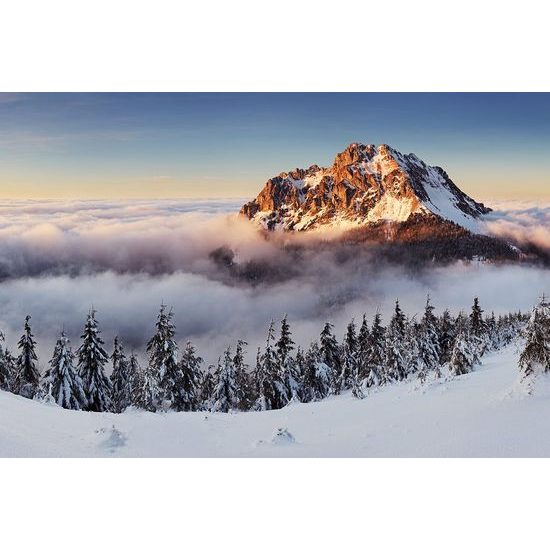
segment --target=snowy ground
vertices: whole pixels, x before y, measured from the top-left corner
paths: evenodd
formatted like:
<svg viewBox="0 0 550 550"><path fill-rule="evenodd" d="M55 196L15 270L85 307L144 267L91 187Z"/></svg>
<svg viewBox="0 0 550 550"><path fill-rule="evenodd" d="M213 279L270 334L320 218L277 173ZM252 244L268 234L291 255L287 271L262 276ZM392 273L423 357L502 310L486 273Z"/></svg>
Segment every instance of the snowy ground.
<svg viewBox="0 0 550 550"><path fill-rule="evenodd" d="M534 395L519 391L516 350L512 347L487 356L483 365L471 374L421 387L415 382L386 387L360 401L347 394L317 403L292 405L282 410L231 414L185 413L154 414L134 411L118 415L68 411L0 391L0 457L184 457L188 456L209 457L519 457L550 456L550 383L539 379Z"/></svg>

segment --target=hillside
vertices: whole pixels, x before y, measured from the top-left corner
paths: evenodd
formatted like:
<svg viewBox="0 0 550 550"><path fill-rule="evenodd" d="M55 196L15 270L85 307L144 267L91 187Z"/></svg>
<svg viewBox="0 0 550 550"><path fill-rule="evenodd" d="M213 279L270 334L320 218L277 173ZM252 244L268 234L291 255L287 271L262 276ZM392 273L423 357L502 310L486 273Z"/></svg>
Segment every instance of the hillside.
<svg viewBox="0 0 550 550"><path fill-rule="evenodd" d="M0 456L5 457L192 457L331 457L523 457L550 456L550 441L547 436L550 426L550 394L547 380L539 380L535 394L527 395L518 388L517 355L511 346L502 351L487 355L482 365L473 372L450 380L421 386L415 381L384 387L360 401L348 394L315 403L294 404L280 410L231 414L215 413L178 413L160 414L132 411L120 414L71 411L1 392ZM287 430L289 434L275 435L278 429Z"/></svg>

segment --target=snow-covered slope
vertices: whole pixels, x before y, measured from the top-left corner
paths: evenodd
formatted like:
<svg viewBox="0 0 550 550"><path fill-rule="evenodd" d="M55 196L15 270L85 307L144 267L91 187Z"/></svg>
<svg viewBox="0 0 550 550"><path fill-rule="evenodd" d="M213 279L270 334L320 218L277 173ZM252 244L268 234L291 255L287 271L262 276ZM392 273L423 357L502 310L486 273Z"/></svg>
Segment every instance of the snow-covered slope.
<svg viewBox="0 0 550 550"><path fill-rule="evenodd" d="M360 401L347 394L317 403L295 404L278 411L235 413L172 413L164 415L132 411L121 414L74 412L0 392L0 457L84 456L89 457L169 457L173 456L226 457L356 457L463 457L550 456L550 383L539 379L535 395L527 395L518 388L517 358L513 346L503 351L487 356L483 365L472 373L449 380L420 386L415 381L386 387Z"/></svg>
<svg viewBox="0 0 550 550"><path fill-rule="evenodd" d="M366 145L354 143L337 155L331 168L321 168L315 165L305 170L297 169L291 172L284 172L269 180L256 198L242 207L241 213L265 229L304 230L318 228L322 226L354 227L379 221L404 222L413 215L434 216L453 222L474 233L480 232L479 219L491 210L464 194L450 179L443 169L428 165L413 154L403 154L387 145Z"/></svg>

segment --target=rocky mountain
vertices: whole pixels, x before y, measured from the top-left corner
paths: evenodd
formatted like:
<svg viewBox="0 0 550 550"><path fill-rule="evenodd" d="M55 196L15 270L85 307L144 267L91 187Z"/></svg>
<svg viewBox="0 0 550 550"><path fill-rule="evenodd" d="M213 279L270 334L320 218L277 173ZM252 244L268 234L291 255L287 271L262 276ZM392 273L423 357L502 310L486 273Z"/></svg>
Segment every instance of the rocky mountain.
<svg viewBox="0 0 550 550"><path fill-rule="evenodd" d="M290 172L284 172L268 180L257 197L243 206L240 212L266 230L302 231L327 227L338 227L342 229L355 229L367 226L379 227L381 223L391 222L395 225L413 221L416 227L424 220L432 227L437 220L451 226L457 225L471 233L479 233L479 219L491 209L472 199L457 187L442 168L428 165L413 154L403 154L387 145L379 145L352 143L342 152L336 155L333 165L327 169L314 165L306 169L296 169Z"/></svg>

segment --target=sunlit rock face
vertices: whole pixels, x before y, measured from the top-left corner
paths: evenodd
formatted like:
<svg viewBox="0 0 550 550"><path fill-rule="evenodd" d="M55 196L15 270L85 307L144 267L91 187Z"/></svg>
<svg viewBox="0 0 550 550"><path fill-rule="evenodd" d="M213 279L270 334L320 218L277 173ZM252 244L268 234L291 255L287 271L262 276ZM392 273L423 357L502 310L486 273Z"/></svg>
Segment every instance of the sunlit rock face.
<svg viewBox="0 0 550 550"><path fill-rule="evenodd" d="M438 218L458 225L474 233L479 232L478 222L490 209L472 199L457 187L442 168L430 166L413 154L403 154L387 145L379 145L352 143L343 151L337 154L332 167L324 168L314 165L306 169L296 169L290 172L284 172L268 180L257 197L243 206L239 212L265 230L301 231L334 227L345 229L383 222L404 222L414 217Z"/></svg>

